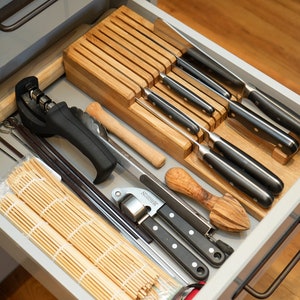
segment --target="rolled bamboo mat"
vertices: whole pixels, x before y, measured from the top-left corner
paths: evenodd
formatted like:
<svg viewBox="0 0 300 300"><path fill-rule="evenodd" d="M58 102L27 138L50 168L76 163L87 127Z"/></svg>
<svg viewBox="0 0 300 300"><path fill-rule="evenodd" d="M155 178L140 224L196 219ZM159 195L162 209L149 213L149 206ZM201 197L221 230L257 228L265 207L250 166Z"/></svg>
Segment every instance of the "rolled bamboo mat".
<svg viewBox="0 0 300 300"><path fill-rule="evenodd" d="M159 289L169 290L170 294L175 293L181 285L167 274L146 256L139 251L107 222L91 210L70 190L55 177L35 158L31 158L20 165L9 175L6 182L15 194L14 201L8 208L3 204L8 200L6 195L1 202L1 212L10 217L17 208L19 216L12 221L21 223L18 227L28 233L41 248L56 261L62 257L60 264L84 287L97 298L101 294L100 299L147 299L151 294L151 299L159 299ZM100 284L91 281L90 276L101 276L94 279L102 282ZM86 259L90 265L79 268ZM60 244L54 239L60 237ZM52 229L44 233L46 227ZM25 212L31 215L23 216ZM72 255L68 255L72 248ZM104 290L99 292L99 288Z"/></svg>

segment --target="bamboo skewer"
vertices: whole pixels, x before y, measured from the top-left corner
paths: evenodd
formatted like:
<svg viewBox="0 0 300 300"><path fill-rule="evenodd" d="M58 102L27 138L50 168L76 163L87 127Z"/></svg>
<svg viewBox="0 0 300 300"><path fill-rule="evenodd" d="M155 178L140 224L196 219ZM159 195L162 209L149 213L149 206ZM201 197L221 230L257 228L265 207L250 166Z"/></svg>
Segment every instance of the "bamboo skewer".
<svg viewBox="0 0 300 300"><path fill-rule="evenodd" d="M241 205L234 197L227 193L222 197L218 197L210 193L200 186L186 171L181 168L170 168L165 176L166 183L169 188L173 190L181 193L193 199L210 211L210 222L222 230L233 232L238 232L246 230L250 228L250 222L247 214L245 210Z"/></svg>
<svg viewBox="0 0 300 300"><path fill-rule="evenodd" d="M8 177L7 182L10 187L19 198L23 201L38 215L40 219L50 224L65 240L66 250L62 247L61 251L57 253L57 259L63 255L70 246L74 247L92 263L93 268L91 266L86 273L81 274L80 281L86 281L85 276L95 268L101 271L111 281L128 295L132 299L142 299L149 293L153 286L157 284L160 277L165 278L166 274L156 266L147 258L142 255L114 229L106 222L93 212L78 198L67 188L61 183L34 158L25 162L19 167ZM78 274L78 271L74 269L74 273ZM177 283L173 282L175 287Z"/></svg>

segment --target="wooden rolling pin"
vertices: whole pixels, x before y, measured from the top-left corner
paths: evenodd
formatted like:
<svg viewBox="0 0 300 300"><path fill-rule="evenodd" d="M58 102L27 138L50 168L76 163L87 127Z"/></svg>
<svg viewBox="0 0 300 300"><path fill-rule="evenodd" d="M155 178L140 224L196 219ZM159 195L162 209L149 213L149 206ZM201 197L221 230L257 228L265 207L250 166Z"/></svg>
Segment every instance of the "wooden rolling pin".
<svg viewBox="0 0 300 300"><path fill-rule="evenodd" d="M155 167L158 168L162 167L165 164L166 158L165 156L139 138L126 128L120 124L117 120L106 112L101 106L98 102L93 102L86 108L86 112L93 117L104 126L107 130L115 135L123 141L138 153Z"/></svg>
<svg viewBox="0 0 300 300"><path fill-rule="evenodd" d="M247 214L245 210L239 202L234 197L227 193L222 197L218 197L210 193L203 188L182 168L170 168L165 175L165 180L168 187L173 190L181 193L195 200L210 211L210 220L216 227L225 231L236 232L244 231L250 228L250 222Z"/></svg>

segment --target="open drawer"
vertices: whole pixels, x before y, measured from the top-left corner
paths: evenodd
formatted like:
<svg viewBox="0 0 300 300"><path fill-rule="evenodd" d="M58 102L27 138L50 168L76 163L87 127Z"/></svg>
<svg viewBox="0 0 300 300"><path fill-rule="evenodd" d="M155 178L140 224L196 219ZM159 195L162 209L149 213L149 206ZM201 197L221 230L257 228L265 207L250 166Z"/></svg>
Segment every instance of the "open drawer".
<svg viewBox="0 0 300 300"><path fill-rule="evenodd" d="M215 234L236 250L219 269L210 267L210 275L206 284L194 299L231 299L246 281L249 275L255 271L262 260L268 257L269 250L278 246L285 235L299 222L300 181L298 178L289 188L280 199L265 216L255 217L250 216L251 230L238 234L230 234L219 231ZM158 17L166 20L181 31L206 52L245 81L250 82L258 88L280 100L299 114L300 110L300 97L286 88L234 56L162 11L147 1L129 1L125 4L131 9L152 22ZM1 215L0 219L1 229L1 246L13 257L27 269L47 287L56 296L61 299L73 298L84 299L91 299L90 295L65 273L37 247L24 236ZM79 90L63 76L45 90L50 97L55 100L63 99L71 106L76 106L83 109L93 100L86 94ZM50 138L53 145L70 158L71 162L88 177L94 177L93 168L76 150L61 138ZM98 185L102 192L109 196L114 186L125 186L131 181L123 177L122 173L117 170L114 179ZM147 168L163 181L166 171L171 167L180 165L179 161L166 154L166 164L158 170L146 163ZM215 193L219 193L201 178L197 178L206 189ZM160 149L121 120L120 121L127 127L156 148ZM189 278L184 272L179 277L188 282ZM5 163L8 170L11 164L8 159ZM197 206L200 212L207 215L206 211ZM297 175L299 179L300 170ZM299 152L296 157L299 159ZM26 151L23 147L21 151ZM179 274L183 271L179 269Z"/></svg>

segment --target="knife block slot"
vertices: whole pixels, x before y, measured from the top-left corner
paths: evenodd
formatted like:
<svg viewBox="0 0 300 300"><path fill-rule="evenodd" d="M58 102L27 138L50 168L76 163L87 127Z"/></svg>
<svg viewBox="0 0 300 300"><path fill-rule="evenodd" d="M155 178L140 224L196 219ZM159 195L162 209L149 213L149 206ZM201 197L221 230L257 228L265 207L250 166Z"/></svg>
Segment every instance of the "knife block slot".
<svg viewBox="0 0 300 300"><path fill-rule="evenodd" d="M191 142L185 137L161 121L136 102L136 97L141 101L146 101L144 89L148 88L162 97L206 129L215 132L258 160L284 180L285 188L281 195L275 199L274 205L284 193L297 179L297 171L300 167L299 152L294 158L286 157L276 149L272 148L263 141L240 132L240 127L231 128L227 113L228 109L228 102L191 77L174 65L176 58L182 56L182 52L169 44L153 33L153 24L126 7L122 6L94 27L87 33L66 49L64 53L64 63L67 79L142 134L185 166L197 174L222 193L229 192L241 202L253 216L259 219L263 218L269 210L261 207L242 193L234 188L198 159ZM216 109L212 116L207 115L194 105L186 101L160 81L160 73L164 73L179 82L212 105ZM201 142L206 143L202 130L195 136L191 136ZM269 156L274 155L275 160Z"/></svg>

